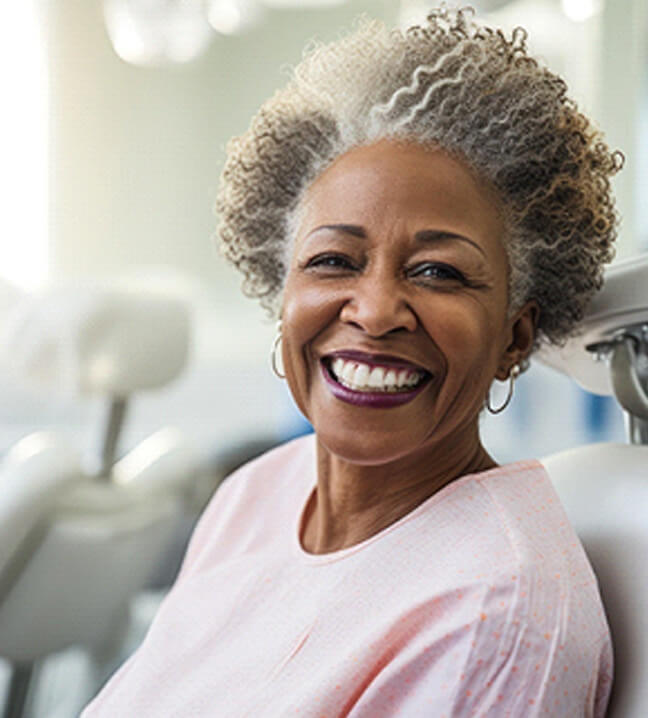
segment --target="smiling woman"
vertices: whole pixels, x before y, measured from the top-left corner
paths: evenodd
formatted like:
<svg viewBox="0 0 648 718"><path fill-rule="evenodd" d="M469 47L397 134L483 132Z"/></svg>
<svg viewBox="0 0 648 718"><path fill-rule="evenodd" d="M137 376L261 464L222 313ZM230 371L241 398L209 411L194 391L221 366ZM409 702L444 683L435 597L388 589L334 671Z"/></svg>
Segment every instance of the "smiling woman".
<svg viewBox="0 0 648 718"><path fill-rule="evenodd" d="M604 716L610 689L612 658L610 636L595 577L545 471L536 460L500 466L481 444L478 420L494 378L514 380L541 339L559 342L575 328L610 256L616 221L608 178L621 164L565 95L564 83L527 56L522 33L511 38L471 22L468 12L438 10L425 25L402 33L366 22L350 36L307 55L288 87L265 104L244 136L231 142L218 203L224 252L246 276L246 288L281 316L280 348L288 387L316 434L287 444L246 465L221 485L195 531L180 574L141 647L84 714L84 718L130 715L387 717L392 716Z"/></svg>
<svg viewBox="0 0 648 718"><path fill-rule="evenodd" d="M499 208L487 187L480 185L464 166L440 150L389 140L350 150L326 169L305 194L291 263L283 294L283 363L296 403L314 426L320 444L333 455L357 464L384 465L395 471L401 459L438 470L448 441L452 442L453 467L420 483L421 469L410 476L419 494L416 504L456 476L496 465L480 446L476 421L494 375L502 378L531 351L538 305L531 300L509 318L507 297L508 267ZM398 393L373 384L391 368L404 387ZM356 516L346 532L351 543L359 528ZM335 359L346 360L339 378L332 365ZM392 408L390 412L366 412L365 408ZM359 484L359 477L352 477L350 486Z"/></svg>

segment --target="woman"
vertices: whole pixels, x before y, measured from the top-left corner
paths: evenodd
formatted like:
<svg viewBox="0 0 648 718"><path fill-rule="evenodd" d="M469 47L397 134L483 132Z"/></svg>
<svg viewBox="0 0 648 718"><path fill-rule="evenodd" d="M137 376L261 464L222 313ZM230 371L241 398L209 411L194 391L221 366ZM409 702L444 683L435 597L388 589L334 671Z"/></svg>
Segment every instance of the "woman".
<svg viewBox="0 0 648 718"><path fill-rule="evenodd" d="M478 420L483 404L496 413L487 394L494 377L512 383L541 339L560 343L574 328L601 280L602 264L611 259L616 220L608 180L621 164L565 94L564 83L526 55L524 33L504 34L474 25L468 12L433 11L426 26L390 33L379 23L363 23L350 37L312 50L295 71L292 83L263 106L246 134L231 143L218 204L224 252L246 276L246 290L277 311L282 320L272 359L316 434L284 445L240 469L220 487L195 531L178 580L163 603L145 641L83 715L87 718L123 716L412 716L604 716L613 667L610 636L593 572L540 463L531 460L500 467L479 442Z"/></svg>

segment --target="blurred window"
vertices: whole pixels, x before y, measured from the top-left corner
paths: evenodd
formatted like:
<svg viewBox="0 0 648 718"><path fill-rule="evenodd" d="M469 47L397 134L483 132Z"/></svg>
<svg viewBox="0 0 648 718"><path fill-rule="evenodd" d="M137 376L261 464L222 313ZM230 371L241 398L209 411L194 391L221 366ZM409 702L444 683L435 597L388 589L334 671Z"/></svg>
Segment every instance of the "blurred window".
<svg viewBox="0 0 648 718"><path fill-rule="evenodd" d="M48 154L48 92L42 17L45 4L36 0L20 0L7 7L0 28L0 85L4 92L0 139L0 185L2 193L2 211L0 215L0 276L27 289L45 278L48 264L48 198L47 194Z"/></svg>

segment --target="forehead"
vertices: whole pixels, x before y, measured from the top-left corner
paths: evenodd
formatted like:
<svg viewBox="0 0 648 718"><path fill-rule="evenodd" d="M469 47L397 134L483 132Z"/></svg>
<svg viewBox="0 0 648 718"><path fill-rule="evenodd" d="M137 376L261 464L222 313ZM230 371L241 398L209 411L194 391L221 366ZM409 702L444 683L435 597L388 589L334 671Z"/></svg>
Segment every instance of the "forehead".
<svg viewBox="0 0 648 718"><path fill-rule="evenodd" d="M383 140L374 144L355 148L337 158L313 183L304 194L299 235L312 230L318 224L360 224L369 231L398 227L409 233L422 229L446 230L466 235L493 251L501 250L504 230L499 204L493 191L478 179L464 164L438 149L390 140Z"/></svg>

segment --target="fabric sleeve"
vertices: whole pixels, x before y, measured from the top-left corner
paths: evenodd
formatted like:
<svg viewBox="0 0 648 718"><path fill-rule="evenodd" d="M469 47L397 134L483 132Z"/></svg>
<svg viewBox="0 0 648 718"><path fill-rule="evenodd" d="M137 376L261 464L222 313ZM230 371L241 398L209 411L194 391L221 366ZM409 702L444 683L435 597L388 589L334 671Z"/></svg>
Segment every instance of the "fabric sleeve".
<svg viewBox="0 0 648 718"><path fill-rule="evenodd" d="M349 718L393 718L400 715L436 718L463 718L473 716L493 718L541 716L603 718L609 697L611 682L611 647L608 635L592 640L585 631L581 641L573 637L567 642L564 630L546 630L531 620L518 618L509 603L499 610L479 611L466 623L455 625L441 635L436 628L414 638L379 671L350 711Z"/></svg>

